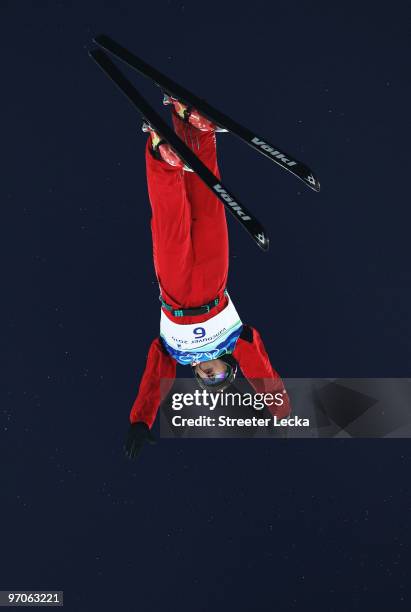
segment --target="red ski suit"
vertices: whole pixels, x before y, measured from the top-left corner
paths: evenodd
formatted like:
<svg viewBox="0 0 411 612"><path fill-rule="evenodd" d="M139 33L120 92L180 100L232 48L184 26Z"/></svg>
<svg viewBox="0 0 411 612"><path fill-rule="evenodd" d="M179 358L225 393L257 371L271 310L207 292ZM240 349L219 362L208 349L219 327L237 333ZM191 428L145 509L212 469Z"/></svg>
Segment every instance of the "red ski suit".
<svg viewBox="0 0 411 612"><path fill-rule="evenodd" d="M163 308L166 317L180 324L201 323L218 314L227 304L225 293L228 273L228 234L224 206L195 174L173 167L163 161L155 159L150 151L149 140L146 149L146 165L149 197L152 210L151 228L152 232L154 265L163 300L174 308L195 308L219 298L219 304L207 314L194 316L175 317ZM176 362L166 351L158 336L150 346L145 370L130 415L130 422L144 421L151 428L161 402L160 391L160 379L169 379L171 388L176 372ZM249 326L244 326L233 353L244 375L257 392L275 393L284 391L284 386L278 374L271 365L259 333ZM220 177L217 161L215 133L201 131L182 121L173 113L174 130L216 176ZM285 393L284 404L274 412L279 417L284 417L290 413L288 397Z"/></svg>

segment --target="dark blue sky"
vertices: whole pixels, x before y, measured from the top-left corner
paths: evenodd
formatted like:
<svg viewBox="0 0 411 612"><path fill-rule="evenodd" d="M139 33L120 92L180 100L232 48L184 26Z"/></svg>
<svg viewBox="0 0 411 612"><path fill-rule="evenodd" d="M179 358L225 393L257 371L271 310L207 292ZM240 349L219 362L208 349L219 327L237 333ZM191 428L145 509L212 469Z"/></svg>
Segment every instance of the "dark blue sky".
<svg viewBox="0 0 411 612"><path fill-rule="evenodd" d="M406 3L254 2L113 2L3 2L0 12L3 27L2 154L2 364L0 437L3 529L0 566L0 589L63 589L69 612L157 610L264 612L270 610L409 610L410 454L407 440L164 440L144 451L137 463L128 463L120 451L148 345L159 329L158 291L152 264L144 164L144 137L138 115L87 57L93 35L104 31L223 111L311 166L321 179L322 193L313 192L229 135L219 136L220 163L224 181L263 222L271 235L271 251L264 255L230 218L231 268L229 289L242 318L260 330L275 367L285 376L408 376L410 370L409 189L407 173L409 107L409 10ZM152 103L162 108L158 90L133 73L128 73Z"/></svg>

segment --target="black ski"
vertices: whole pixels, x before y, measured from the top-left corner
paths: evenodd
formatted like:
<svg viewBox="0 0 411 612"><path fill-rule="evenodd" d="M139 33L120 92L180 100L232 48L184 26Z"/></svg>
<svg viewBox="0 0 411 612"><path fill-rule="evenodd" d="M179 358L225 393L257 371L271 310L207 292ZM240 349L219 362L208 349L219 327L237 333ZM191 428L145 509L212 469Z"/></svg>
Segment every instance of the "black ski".
<svg viewBox="0 0 411 612"><path fill-rule="evenodd" d="M95 43L136 70L142 75L150 79L167 94L178 99L187 104L194 107L210 120L220 127L224 128L238 137L259 152L304 182L308 186L316 191L320 191L320 183L309 167L279 149L260 136L249 130L216 109L203 99L198 97L126 49L106 35L100 35L94 38Z"/></svg>
<svg viewBox="0 0 411 612"><path fill-rule="evenodd" d="M240 223L253 238L262 250L267 251L269 246L269 239L263 227L259 222L238 200L186 145L173 130L151 106L113 63L102 50L91 50L90 55L105 73L118 87L126 96L143 117L160 136L167 141L188 167L192 169Z"/></svg>

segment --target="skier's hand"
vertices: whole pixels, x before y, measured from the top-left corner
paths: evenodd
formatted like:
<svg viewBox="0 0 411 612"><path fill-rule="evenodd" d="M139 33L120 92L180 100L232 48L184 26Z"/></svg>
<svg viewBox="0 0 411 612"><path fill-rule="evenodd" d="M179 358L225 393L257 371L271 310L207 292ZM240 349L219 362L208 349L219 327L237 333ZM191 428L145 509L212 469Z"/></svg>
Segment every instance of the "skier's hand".
<svg viewBox="0 0 411 612"><path fill-rule="evenodd" d="M146 423L140 421L135 423L131 424L125 441L124 450L129 459L133 459L138 456L145 442L152 444L156 444L156 440L150 429Z"/></svg>

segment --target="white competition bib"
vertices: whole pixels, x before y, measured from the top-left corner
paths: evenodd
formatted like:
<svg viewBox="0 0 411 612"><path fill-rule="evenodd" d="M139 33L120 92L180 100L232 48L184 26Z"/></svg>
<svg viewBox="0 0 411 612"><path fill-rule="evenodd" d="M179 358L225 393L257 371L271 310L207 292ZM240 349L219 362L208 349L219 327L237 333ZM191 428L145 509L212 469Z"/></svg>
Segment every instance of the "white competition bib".
<svg viewBox="0 0 411 612"><path fill-rule="evenodd" d="M181 364L188 365L215 359L224 354L233 352L236 343L242 329L242 323L233 304L228 295L228 304L221 312L204 322L193 324L179 324L172 321L161 310L160 335L170 355Z"/></svg>

